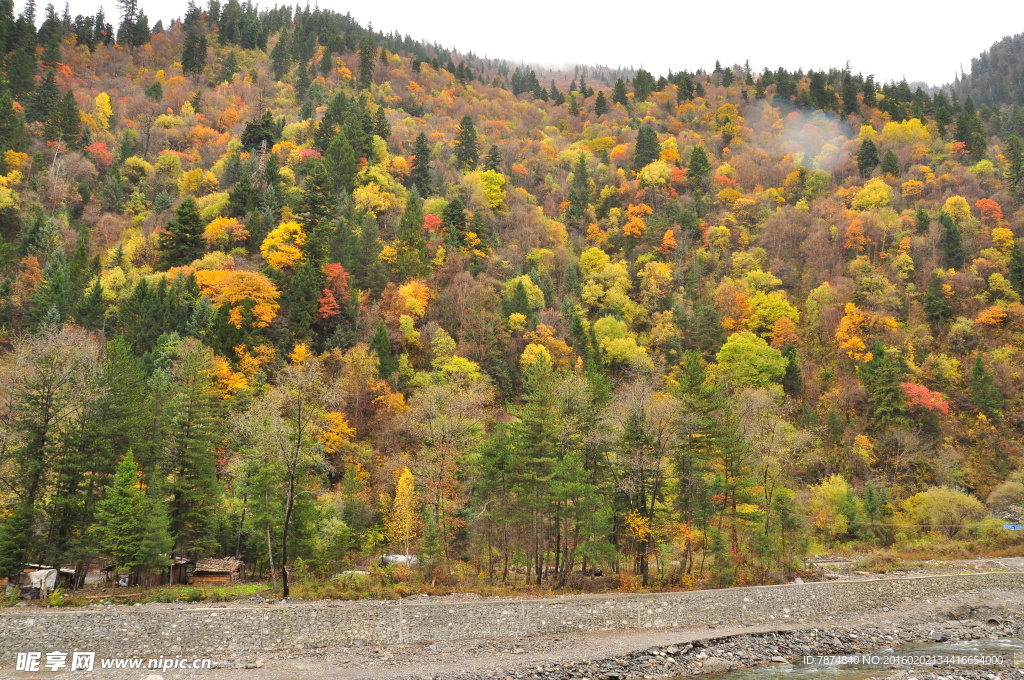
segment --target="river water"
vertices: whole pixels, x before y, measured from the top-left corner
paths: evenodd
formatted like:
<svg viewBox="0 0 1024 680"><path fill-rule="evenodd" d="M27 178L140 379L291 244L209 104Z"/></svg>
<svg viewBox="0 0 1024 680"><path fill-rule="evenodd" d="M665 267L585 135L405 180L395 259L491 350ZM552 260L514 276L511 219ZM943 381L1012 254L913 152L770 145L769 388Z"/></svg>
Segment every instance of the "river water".
<svg viewBox="0 0 1024 680"><path fill-rule="evenodd" d="M811 663L774 664L735 670L712 676L717 680L816 680L824 678L828 680L862 680L866 678L883 678L906 670L917 669L922 670L939 669L935 662L947 661L952 657L989 660L997 662L973 668L1009 669L1017 663L1024 669L1024 639L983 639L946 643L925 643L884 650L866 654L851 654L839 659L836 654L827 658L828 664L822 664L819 657L814 657ZM972 668L969 664L950 665L942 662L943 667Z"/></svg>

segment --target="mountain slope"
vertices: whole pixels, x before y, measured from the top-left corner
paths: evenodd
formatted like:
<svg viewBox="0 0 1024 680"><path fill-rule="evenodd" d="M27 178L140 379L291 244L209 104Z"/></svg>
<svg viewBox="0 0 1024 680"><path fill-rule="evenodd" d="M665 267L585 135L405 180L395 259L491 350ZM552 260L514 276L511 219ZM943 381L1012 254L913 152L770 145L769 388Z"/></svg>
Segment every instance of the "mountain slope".
<svg viewBox="0 0 1024 680"><path fill-rule="evenodd" d="M166 552L190 556L239 553L263 575L277 575L283 563L308 582L368 563L385 551L428 555L419 569L388 572L423 587L493 579L562 588L584 568L618 574L615 586L754 583L789 578L806 551L846 546L974 551L1011 544L998 520L1020 512L1024 398L1023 149L988 106L836 69L810 72L717 66L709 73L548 72L363 30L354 20L325 10L257 9L231 1L152 28L141 10L125 13L116 33L104 17L33 17L0 7L5 57L0 107L0 573L16 573L25 561L64 565L106 561L137 575L160 566Z"/></svg>

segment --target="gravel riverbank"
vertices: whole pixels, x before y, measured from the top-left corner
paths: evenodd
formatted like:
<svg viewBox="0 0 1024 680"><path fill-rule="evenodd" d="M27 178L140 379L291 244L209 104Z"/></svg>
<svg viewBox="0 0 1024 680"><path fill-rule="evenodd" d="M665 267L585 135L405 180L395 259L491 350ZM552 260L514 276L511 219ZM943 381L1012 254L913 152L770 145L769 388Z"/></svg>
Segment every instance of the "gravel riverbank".
<svg viewBox="0 0 1024 680"><path fill-rule="evenodd" d="M687 629L650 629L550 636L527 636L513 640L476 640L397 645L354 645L216 658L212 669L191 671L173 670L159 674L159 680L595 680L631 680L712 674L747 666L782 663L806 655L845 654L897 647L917 643L1024 636L1024 593L992 589L939 600L914 602L850 616L760 626ZM967 672L912 670L898 676L899 680L1024 678L1015 668L994 668ZM96 670L88 676L100 680L158 680L146 671ZM24 680L42 676L0 669L0 679ZM44 672L43 677L82 677L82 673L68 674Z"/></svg>

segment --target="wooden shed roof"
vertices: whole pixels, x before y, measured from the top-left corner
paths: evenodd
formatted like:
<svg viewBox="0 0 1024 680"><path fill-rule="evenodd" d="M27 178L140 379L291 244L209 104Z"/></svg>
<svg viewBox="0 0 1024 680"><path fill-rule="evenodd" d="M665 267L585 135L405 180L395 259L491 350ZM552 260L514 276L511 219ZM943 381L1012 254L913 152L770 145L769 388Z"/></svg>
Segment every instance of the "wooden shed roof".
<svg viewBox="0 0 1024 680"><path fill-rule="evenodd" d="M232 557L224 558L209 558L198 560L195 567L195 572L209 572L232 573L240 569L242 565L242 561Z"/></svg>

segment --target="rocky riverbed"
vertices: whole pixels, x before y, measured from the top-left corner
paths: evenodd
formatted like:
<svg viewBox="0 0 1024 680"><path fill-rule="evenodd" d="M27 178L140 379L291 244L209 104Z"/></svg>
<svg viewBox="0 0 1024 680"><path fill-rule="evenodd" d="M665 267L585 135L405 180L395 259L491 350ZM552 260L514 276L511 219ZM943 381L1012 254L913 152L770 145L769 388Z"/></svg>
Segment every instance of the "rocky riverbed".
<svg viewBox="0 0 1024 680"><path fill-rule="evenodd" d="M927 622L894 624L900 615L885 617L887 625L825 626L799 630L733 635L664 646L655 646L617 657L590 661L545 665L504 673L467 673L445 676L449 680L477 680L481 678L499 678L505 680L625 680L718 674L733 669L765 664L782 664L804 656L840 655L901 647L921 642L952 642L995 637L1020 637L1024 630L1024 610L1004 604L974 606L963 603L932 613ZM992 680L997 677L1024 676L1024 672L1003 665L982 670L956 671L906 671L894 677L937 680L959 678Z"/></svg>
<svg viewBox="0 0 1024 680"><path fill-rule="evenodd" d="M621 680L660 679L715 674L745 667L782 665L806 655L846 654L904 647L918 643L1024 637L1024 593L992 589L931 601L918 601L841 617L737 627L633 630L550 636L530 636L501 640L471 640L410 644L378 645L361 643L316 649L243 654L216 658L212 669L192 671L173 670L154 676L142 671L97 671L88 675L99 680L455 680ZM977 669L908 669L886 678L928 680L1024 678L1015 667ZM2 669L0 678L22 680L40 677ZM61 677L61 673L46 673L45 677Z"/></svg>

